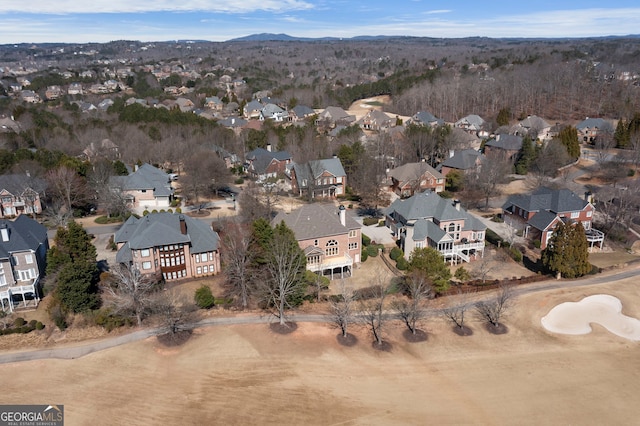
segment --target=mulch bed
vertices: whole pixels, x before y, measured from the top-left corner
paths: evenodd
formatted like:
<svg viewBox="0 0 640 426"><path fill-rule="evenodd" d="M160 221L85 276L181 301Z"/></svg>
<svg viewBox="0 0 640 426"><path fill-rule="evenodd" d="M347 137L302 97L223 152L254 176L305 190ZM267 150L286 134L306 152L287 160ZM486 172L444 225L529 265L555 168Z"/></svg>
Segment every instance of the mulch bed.
<svg viewBox="0 0 640 426"><path fill-rule="evenodd" d="M182 330L184 331L179 331L175 333L168 333L157 336L157 340L163 345L168 347L172 347L179 346L187 342L190 338L192 334L192 330Z"/></svg>
<svg viewBox="0 0 640 426"><path fill-rule="evenodd" d="M358 340L356 336L350 333L347 333L345 337L340 332L336 337L337 340L339 344L343 346L350 347L354 346L357 344Z"/></svg>
<svg viewBox="0 0 640 426"><path fill-rule="evenodd" d="M460 336L469 336L473 335L473 330L467 326L459 327L454 325L453 329L454 333L455 333Z"/></svg>
<svg viewBox="0 0 640 426"><path fill-rule="evenodd" d="M495 326L489 323L485 323L485 328L491 333L495 335L499 335L508 333L508 328L507 326L503 324L499 324Z"/></svg>
<svg viewBox="0 0 640 426"><path fill-rule="evenodd" d="M269 324L270 330L278 334L284 335L292 333L297 330L298 326L297 323L293 322L286 322L283 324L278 323L280 322L276 322Z"/></svg>
<svg viewBox="0 0 640 426"><path fill-rule="evenodd" d="M186 214L191 217L205 217L210 215L211 214L208 210L204 210L204 209L200 211L195 211L187 212Z"/></svg>
<svg viewBox="0 0 640 426"><path fill-rule="evenodd" d="M409 342L414 343L423 342L428 340L428 335L425 331L418 329L417 328L414 334L410 330L406 329L403 332L403 336L406 341Z"/></svg>
<svg viewBox="0 0 640 426"><path fill-rule="evenodd" d="M375 341L372 342L372 348L379 351L387 352L391 352L393 347L391 343L383 340L381 344Z"/></svg>

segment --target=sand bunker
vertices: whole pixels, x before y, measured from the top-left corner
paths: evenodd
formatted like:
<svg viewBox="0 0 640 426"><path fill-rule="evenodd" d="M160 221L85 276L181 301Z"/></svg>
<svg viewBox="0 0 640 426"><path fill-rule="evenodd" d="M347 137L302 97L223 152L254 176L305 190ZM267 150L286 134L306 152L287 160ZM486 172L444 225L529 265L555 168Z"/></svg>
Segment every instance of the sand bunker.
<svg viewBox="0 0 640 426"><path fill-rule="evenodd" d="M541 321L544 328L555 333L576 335L587 334L592 331L590 324L595 323L602 326L612 333L630 340L640 341L640 320L622 314L622 304L618 298L608 295L594 295L585 298L578 302L565 302L554 307Z"/></svg>

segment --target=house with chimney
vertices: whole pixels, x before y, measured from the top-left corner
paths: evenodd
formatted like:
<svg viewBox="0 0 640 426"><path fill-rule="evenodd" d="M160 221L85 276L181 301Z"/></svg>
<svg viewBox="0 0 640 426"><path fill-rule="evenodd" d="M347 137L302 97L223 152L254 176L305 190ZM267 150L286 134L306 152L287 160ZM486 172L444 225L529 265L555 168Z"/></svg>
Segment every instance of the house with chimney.
<svg viewBox="0 0 640 426"><path fill-rule="evenodd" d="M164 213L152 213L140 218L131 216L114 235L114 241L118 248L116 259L117 263L134 267L142 273L152 275L170 281L214 275L220 272L219 236L211 227L201 221L182 214Z"/></svg>
<svg viewBox="0 0 640 426"><path fill-rule="evenodd" d="M327 159L313 160L303 164L294 164L290 173L292 189L293 193L301 196L306 194L313 198L333 198L346 193L347 181L346 173L339 158L335 157Z"/></svg>
<svg viewBox="0 0 640 426"><path fill-rule="evenodd" d="M613 136L614 132L614 127L610 122L602 118L590 118L588 117L576 125L576 127L578 134L578 138L581 142L591 143L595 142L599 135Z"/></svg>
<svg viewBox="0 0 640 426"><path fill-rule="evenodd" d="M174 192L169 174L149 164L143 164L135 169L134 173L124 176L114 176L110 178L110 185L113 190L120 191L127 200L128 206L135 213L142 214L145 210L149 211L169 208L173 199Z"/></svg>
<svg viewBox="0 0 640 426"><path fill-rule="evenodd" d="M307 269L316 273L326 276L331 279L348 277L352 275L354 268L361 263L361 227L347 212L344 206L339 206L329 203L315 203L306 205L289 213L280 212L272 221L272 226L284 222L294 233L300 247L304 251L307 261Z"/></svg>
<svg viewBox="0 0 640 426"><path fill-rule="evenodd" d="M515 163L518 154L522 148L523 138L517 135L503 134L498 134L493 138L486 142L484 146L484 154L486 158L503 159Z"/></svg>
<svg viewBox="0 0 640 426"><path fill-rule="evenodd" d="M410 258L412 252L417 248L431 247L439 251L445 259L453 264L462 261L468 262L473 258L484 255L486 227L480 220L461 207L460 201L442 198L436 192L423 192L406 199L399 199L393 202L385 211L385 223L397 239L406 259Z"/></svg>
<svg viewBox="0 0 640 426"><path fill-rule="evenodd" d="M458 171L462 173L473 172L479 169L484 157L482 153L474 149L466 149L464 150L450 152L450 156L439 165L438 167L441 174L446 177L451 171Z"/></svg>
<svg viewBox="0 0 640 426"><path fill-rule="evenodd" d="M586 236L591 250L595 246L602 248L604 240L604 233L592 227L592 221L595 210L590 192L585 193L584 199L568 189L554 189L542 187L530 194L515 194L510 196L502 207L502 212L505 223L523 233L524 238L540 241L540 248L545 249L557 224L561 222L568 223L575 223L580 222L585 230Z"/></svg>
<svg viewBox="0 0 640 426"><path fill-rule="evenodd" d="M25 215L21 215L14 222L4 219L0 220L0 304L4 312L13 312L16 308L29 306L33 307L38 305L41 295L40 279L44 274L46 267L46 256L49 246L46 227Z"/></svg>
<svg viewBox="0 0 640 426"><path fill-rule="evenodd" d="M427 190L431 190L438 193L444 191L445 187L445 177L426 162L419 162L417 163L408 163L396 168L390 170L388 174L391 179L391 190L401 197L406 198L423 191Z"/></svg>
<svg viewBox="0 0 640 426"><path fill-rule="evenodd" d="M245 169L249 176L260 181L270 178L275 178L280 174L284 174L288 165L292 162L291 155L286 151L271 151L271 145L267 145L267 149L261 148L257 148L246 154L246 158Z"/></svg>

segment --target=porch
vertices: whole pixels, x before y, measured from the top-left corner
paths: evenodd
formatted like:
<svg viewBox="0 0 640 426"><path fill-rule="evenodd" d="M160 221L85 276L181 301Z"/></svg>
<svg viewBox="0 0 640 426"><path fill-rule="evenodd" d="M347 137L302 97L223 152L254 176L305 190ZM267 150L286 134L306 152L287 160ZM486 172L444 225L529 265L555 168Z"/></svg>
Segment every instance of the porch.
<svg viewBox="0 0 640 426"><path fill-rule="evenodd" d="M10 313L17 309L24 308L36 308L38 305L40 300L38 292L38 280L36 277L30 284L9 286L8 285L0 286L0 303L4 312L9 311Z"/></svg>
<svg viewBox="0 0 640 426"><path fill-rule="evenodd" d="M605 236L603 232L594 228L589 228L591 229L585 230L585 234L589 245L589 253L593 250L594 245L599 245L600 250L602 250Z"/></svg>
<svg viewBox="0 0 640 426"><path fill-rule="evenodd" d="M439 252L443 255L445 260L451 262L452 265L457 263L461 260L468 263L471 259L471 255L476 260L479 252L481 253L481 257L484 257L484 253L485 241L479 241L477 242L459 244L455 244L451 243L439 244L437 248Z"/></svg>
<svg viewBox="0 0 640 426"><path fill-rule="evenodd" d="M307 262L307 269L313 272L318 273L324 276L328 276L332 281L339 273L339 278L346 278L351 276L353 264L353 259L348 253L344 253L342 256L330 257L328 258L323 256L319 262Z"/></svg>

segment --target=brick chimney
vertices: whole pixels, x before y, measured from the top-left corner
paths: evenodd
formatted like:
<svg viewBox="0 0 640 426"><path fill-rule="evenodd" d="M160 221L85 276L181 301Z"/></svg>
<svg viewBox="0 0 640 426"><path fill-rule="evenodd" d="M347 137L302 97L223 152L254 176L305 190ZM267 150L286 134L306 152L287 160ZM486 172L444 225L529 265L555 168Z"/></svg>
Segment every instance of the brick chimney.
<svg viewBox="0 0 640 426"><path fill-rule="evenodd" d="M179 216L180 228L180 232L184 235L188 234L187 233L187 227L185 219L183 215L181 215Z"/></svg>

